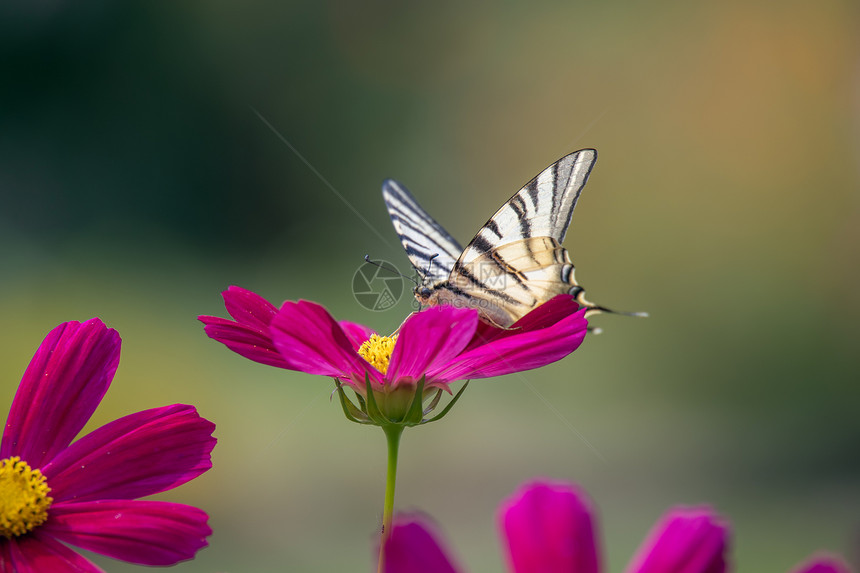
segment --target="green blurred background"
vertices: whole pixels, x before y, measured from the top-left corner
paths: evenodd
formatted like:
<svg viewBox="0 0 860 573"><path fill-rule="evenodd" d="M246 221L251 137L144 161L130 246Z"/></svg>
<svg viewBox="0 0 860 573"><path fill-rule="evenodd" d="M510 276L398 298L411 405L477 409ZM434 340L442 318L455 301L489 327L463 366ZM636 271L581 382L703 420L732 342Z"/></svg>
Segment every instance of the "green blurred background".
<svg viewBox="0 0 860 573"><path fill-rule="evenodd" d="M411 309L407 296L390 312L366 312L351 296L351 279L366 253L409 269L380 199L380 181L389 176L405 182L434 216L465 243L503 201L553 160L584 146L601 153L566 241L591 299L614 308L649 311L652 318L597 317L604 334L589 337L574 355L540 371L474 382L446 421L405 433L397 496L399 508L425 510L438 521L460 561L475 573L503 570L494 521L495 506L523 480L540 475L580 482L598 504L609 571L620 571L655 520L672 504L710 503L733 524L733 558L739 571L785 571L820 548L845 554L857 568L860 515L860 397L858 366L860 255L860 10L853 0L696 3L670 2L410 3L296 2L76 3L54 0L0 6L0 362L4 411L29 359L46 332L61 321L99 316L125 340L118 375L90 428L139 409L177 402L192 403L218 426L213 471L162 498L197 504L211 514L211 546L176 572L370 571L383 494L384 442L381 431L348 423L330 396L332 381L252 364L205 337L197 314L225 315L218 292L235 283L273 300L309 298L326 305L335 315L391 332ZM138 567L96 558L109 571L139 571Z"/></svg>

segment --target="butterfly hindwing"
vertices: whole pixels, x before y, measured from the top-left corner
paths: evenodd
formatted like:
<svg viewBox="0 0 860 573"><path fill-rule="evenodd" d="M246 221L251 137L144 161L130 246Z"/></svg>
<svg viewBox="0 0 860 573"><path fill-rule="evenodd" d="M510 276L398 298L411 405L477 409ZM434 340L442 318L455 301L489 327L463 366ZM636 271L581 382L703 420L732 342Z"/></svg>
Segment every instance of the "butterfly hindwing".
<svg viewBox="0 0 860 573"><path fill-rule="evenodd" d="M567 252L556 240L550 237L531 237L515 242L507 243L489 251L465 265L455 265L455 269L448 280L437 287L435 295L438 303L459 305L478 308L487 321L500 326L508 326L544 302L560 294L578 295L582 289L574 281L574 268Z"/></svg>

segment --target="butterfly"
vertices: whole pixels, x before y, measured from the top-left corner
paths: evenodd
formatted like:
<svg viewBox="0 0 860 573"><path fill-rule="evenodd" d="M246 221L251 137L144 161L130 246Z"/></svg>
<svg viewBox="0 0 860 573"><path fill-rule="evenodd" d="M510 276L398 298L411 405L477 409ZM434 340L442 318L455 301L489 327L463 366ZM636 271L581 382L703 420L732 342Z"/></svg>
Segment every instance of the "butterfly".
<svg viewBox="0 0 860 573"><path fill-rule="evenodd" d="M583 288L574 280L574 267L566 249L561 246L570 224L573 211L595 163L598 152L593 149L582 149L563 157L545 169L508 200L482 227L465 249L421 207L413 196L402 184L390 179L383 183L382 194L394 227L413 266L424 278L414 289L415 298L423 305L449 305L477 309L483 321L503 328L509 327L533 309L559 294L572 294L580 306L587 309L586 316L598 312L614 312L586 300Z"/></svg>

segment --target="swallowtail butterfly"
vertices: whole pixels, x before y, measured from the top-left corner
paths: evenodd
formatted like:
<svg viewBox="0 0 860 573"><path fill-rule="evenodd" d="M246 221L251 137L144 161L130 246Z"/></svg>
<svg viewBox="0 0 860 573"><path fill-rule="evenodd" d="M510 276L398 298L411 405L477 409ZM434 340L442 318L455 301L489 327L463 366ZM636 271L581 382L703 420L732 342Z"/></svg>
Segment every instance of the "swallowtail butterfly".
<svg viewBox="0 0 860 573"><path fill-rule="evenodd" d="M383 197L395 229L412 264L423 277L423 282L415 288L415 297L423 305L451 305L478 309L481 316L488 323L507 328L537 306L560 294L572 294L581 306L587 308L586 315L609 310L584 299L584 289L574 280L574 267L566 249L561 246L569 226L574 208L596 160L597 152L593 149L583 149L567 155L549 166L508 200L489 220L464 249L419 204L403 185L389 178L382 185Z"/></svg>

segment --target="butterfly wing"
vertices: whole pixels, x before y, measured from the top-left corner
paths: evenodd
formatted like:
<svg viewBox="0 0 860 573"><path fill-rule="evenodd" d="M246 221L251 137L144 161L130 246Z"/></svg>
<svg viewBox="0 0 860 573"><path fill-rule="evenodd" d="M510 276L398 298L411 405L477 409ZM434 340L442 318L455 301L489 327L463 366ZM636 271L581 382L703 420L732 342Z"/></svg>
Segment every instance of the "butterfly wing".
<svg viewBox="0 0 860 573"><path fill-rule="evenodd" d="M569 226L574 208L596 160L596 150L584 149L565 156L544 170L503 205L475 236L455 263L447 282L437 288L431 301L441 304L459 304L478 308L488 320L500 326L509 326L538 305L558 294L574 294L580 304L595 310L601 308L584 300L584 290L574 281L574 269L567 252L561 245Z"/></svg>
<svg viewBox="0 0 860 573"><path fill-rule="evenodd" d="M595 149L584 149L565 156L545 169L512 197L496 212L471 241L459 259L460 264L467 264L494 248L530 237L550 237L562 244L571 221L573 211L581 192L596 161L597 153Z"/></svg>
<svg viewBox="0 0 860 573"><path fill-rule="evenodd" d="M432 293L432 303L478 308L486 321L501 327L508 327L541 304L560 294L573 294L581 306L597 310L596 306L584 299L584 290L575 282L573 265L567 251L552 237L530 237L519 241L507 243L487 252L465 265L457 266L448 281L438 286Z"/></svg>
<svg viewBox="0 0 860 573"><path fill-rule="evenodd" d="M418 203L406 187L396 181L389 179L384 182L382 188L383 198L391 218L393 225L412 264L420 273L425 274L425 283L434 284L448 279L463 249Z"/></svg>

